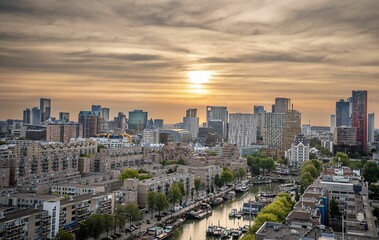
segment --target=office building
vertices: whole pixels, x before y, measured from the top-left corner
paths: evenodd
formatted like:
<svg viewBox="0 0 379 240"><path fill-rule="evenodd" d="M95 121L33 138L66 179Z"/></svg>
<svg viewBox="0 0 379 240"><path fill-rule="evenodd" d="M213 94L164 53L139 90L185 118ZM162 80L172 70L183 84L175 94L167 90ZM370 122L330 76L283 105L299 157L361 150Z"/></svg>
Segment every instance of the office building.
<svg viewBox="0 0 379 240"><path fill-rule="evenodd" d="M59 119L62 123L66 123L69 122L69 113L67 112L59 112Z"/></svg>
<svg viewBox="0 0 379 240"><path fill-rule="evenodd" d="M46 134L46 141L50 142L60 142L65 143L65 144L70 142L71 138L76 138L83 137L83 125L80 123L74 123L70 122L72 123L50 123L47 125Z"/></svg>
<svg viewBox="0 0 379 240"><path fill-rule="evenodd" d="M154 123L155 127L159 129L160 130L164 128L164 120L162 119L154 119Z"/></svg>
<svg viewBox="0 0 379 240"><path fill-rule="evenodd" d="M353 91L352 94L352 125L356 130L356 136L357 144L361 151L367 151L367 133L368 129L367 116L367 91Z"/></svg>
<svg viewBox="0 0 379 240"><path fill-rule="evenodd" d="M32 110L31 112L30 108L26 108L23 112L23 123L30 124L32 124Z"/></svg>
<svg viewBox="0 0 379 240"><path fill-rule="evenodd" d="M336 127L335 130L333 138L333 153L342 152L348 153L352 153L356 152L357 148L356 135L356 129L351 127L345 127L341 126L343 127Z"/></svg>
<svg viewBox="0 0 379 240"><path fill-rule="evenodd" d="M188 130L184 129L168 129L166 130L161 130L159 131L160 137L160 143L164 143L165 144L169 142L182 143L188 143L192 140L192 136L190 132Z"/></svg>
<svg viewBox="0 0 379 240"><path fill-rule="evenodd" d="M265 112L264 106L262 106L254 105L253 112L255 114L260 114Z"/></svg>
<svg viewBox="0 0 379 240"><path fill-rule="evenodd" d="M197 117L197 109L187 109L186 112L186 117Z"/></svg>
<svg viewBox="0 0 379 240"><path fill-rule="evenodd" d="M129 130L131 130L136 133L139 133L145 129L147 125L148 113L143 111L144 110L135 110L129 112L128 126Z"/></svg>
<svg viewBox="0 0 379 240"><path fill-rule="evenodd" d="M210 121L216 120L220 120L222 123L221 122L222 127L222 131L220 136L222 140L223 139L227 138L227 134L228 118L228 114L227 107L219 106L207 106L206 109L206 116L207 126L210 127Z"/></svg>
<svg viewBox="0 0 379 240"><path fill-rule="evenodd" d="M101 109L101 105L92 105L91 107L91 111L93 111L100 112L102 108Z"/></svg>
<svg viewBox="0 0 379 240"><path fill-rule="evenodd" d="M31 110L31 123L34 125L40 125L41 121L40 122L41 113L40 109L37 107L33 107Z"/></svg>
<svg viewBox="0 0 379 240"><path fill-rule="evenodd" d="M340 101L336 102L336 127L345 126L345 127L349 127L350 125L350 102L342 99Z"/></svg>
<svg viewBox="0 0 379 240"><path fill-rule="evenodd" d="M116 125L121 131L122 133L126 128L126 123L127 121L126 116L123 112L119 112L117 117L114 120L114 121L116 124Z"/></svg>
<svg viewBox="0 0 379 240"><path fill-rule="evenodd" d="M155 126L153 120L151 119L152 120L148 121L147 127L143 130L142 135L142 139L143 143L150 144L158 144L159 142L159 131Z"/></svg>
<svg viewBox="0 0 379 240"><path fill-rule="evenodd" d="M78 122L82 124L83 126L83 137L86 138L92 137L99 133L100 133L100 116L99 112L87 111L80 111L79 115L78 116Z"/></svg>
<svg viewBox="0 0 379 240"><path fill-rule="evenodd" d="M199 129L199 119L197 116L197 109L187 109L186 112L186 117L183 118L183 128L188 130L191 134L192 136L192 140L194 140L197 138Z"/></svg>
<svg viewBox="0 0 379 240"><path fill-rule="evenodd" d="M334 132L336 125L336 115L330 115L330 132L333 133L334 133Z"/></svg>
<svg viewBox="0 0 379 240"><path fill-rule="evenodd" d="M236 144L239 149L250 146L257 143L257 120L255 114L248 114L236 113L229 115L229 134L228 132L229 143Z"/></svg>
<svg viewBox="0 0 379 240"><path fill-rule="evenodd" d="M276 98L275 101L275 106L273 110L273 112L278 113L285 113L290 109L291 105L291 100L288 98Z"/></svg>
<svg viewBox="0 0 379 240"><path fill-rule="evenodd" d="M224 122L222 120L218 119L211 119L213 120L209 120L207 124L208 124L208 127L214 129L216 134L217 134L218 140L219 138L222 142L224 140L223 136L228 134L223 134L224 129Z"/></svg>
<svg viewBox="0 0 379 240"><path fill-rule="evenodd" d="M104 119L105 122L109 122L110 110L109 108L101 108L100 115L100 117Z"/></svg>
<svg viewBox="0 0 379 240"><path fill-rule="evenodd" d="M371 145L375 140L375 114L373 113L369 113L368 116L368 143L371 147Z"/></svg>
<svg viewBox="0 0 379 240"><path fill-rule="evenodd" d="M41 98L40 101L40 122L43 123L51 117L51 99L43 98Z"/></svg>

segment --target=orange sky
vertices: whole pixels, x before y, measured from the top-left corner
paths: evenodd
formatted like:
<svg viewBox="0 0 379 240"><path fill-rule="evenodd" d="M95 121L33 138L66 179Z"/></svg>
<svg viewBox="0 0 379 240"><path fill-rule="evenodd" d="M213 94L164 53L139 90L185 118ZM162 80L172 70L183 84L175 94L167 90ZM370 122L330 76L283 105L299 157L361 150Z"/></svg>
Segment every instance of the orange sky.
<svg viewBox="0 0 379 240"><path fill-rule="evenodd" d="M57 116L59 111L71 112L71 119L77 120L78 111L90 109L91 102L111 108L111 116L135 109L143 109L149 112L149 117L165 119L167 123L180 122L187 108L196 107L203 122L206 105L226 105L230 112L251 112L253 105L264 105L269 110L276 96L292 98L295 108L302 112L303 124L310 120L312 125L329 125L329 115L334 113L337 99L351 97L351 90L368 90L369 102L369 112L379 112L379 37L378 32L379 22L375 0L362 0L328 1L324 0L306 1L285 0L281 1L199 1L143 1L51 1L47 2L29 1L0 1L0 119L22 118L22 110L27 107L38 106L40 97L52 98L53 115ZM189 81L187 73L196 70L212 71L212 75L208 82L195 87ZM379 127L379 115L375 125Z"/></svg>

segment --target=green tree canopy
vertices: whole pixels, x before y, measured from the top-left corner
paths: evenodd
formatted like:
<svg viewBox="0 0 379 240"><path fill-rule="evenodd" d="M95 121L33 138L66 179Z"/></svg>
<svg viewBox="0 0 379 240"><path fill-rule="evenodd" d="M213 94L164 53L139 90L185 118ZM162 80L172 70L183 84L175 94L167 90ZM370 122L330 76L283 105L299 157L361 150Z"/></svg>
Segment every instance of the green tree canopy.
<svg viewBox="0 0 379 240"><path fill-rule="evenodd" d="M224 183L223 182L221 178L218 174L216 174L214 179L214 183L218 188L219 186L219 188L223 186Z"/></svg>
<svg viewBox="0 0 379 240"><path fill-rule="evenodd" d="M342 165L343 166L348 166L349 164L349 158L347 154L340 152L338 152L333 159L334 164L335 163L338 163Z"/></svg>
<svg viewBox="0 0 379 240"><path fill-rule="evenodd" d="M156 192L156 197L155 210L159 212L160 215L160 212L168 208L169 207L169 203L167 198L163 193L159 192L157 194Z"/></svg>
<svg viewBox="0 0 379 240"><path fill-rule="evenodd" d="M172 184L170 187L169 193L168 196L169 201L175 205L178 202L182 199L182 194L180 189L178 185L176 184Z"/></svg>
<svg viewBox="0 0 379 240"><path fill-rule="evenodd" d="M156 200L156 192L152 191L150 191L149 193L148 191L147 198L147 203L149 211L151 211L151 216L153 216L153 212L155 208Z"/></svg>
<svg viewBox="0 0 379 240"><path fill-rule="evenodd" d="M109 235L109 231L110 231L114 228L115 224L114 217L111 215L107 214L103 214L102 217L103 217L104 225L105 232L107 233L107 237Z"/></svg>
<svg viewBox="0 0 379 240"><path fill-rule="evenodd" d="M198 193L201 187L201 180L197 178L197 179L194 180L195 189L197 193Z"/></svg>
<svg viewBox="0 0 379 240"><path fill-rule="evenodd" d="M99 237L102 232L104 232L105 228L103 216L99 214L93 214L86 220L84 221L87 223L85 223L88 230L89 235L96 239Z"/></svg>
<svg viewBox="0 0 379 240"><path fill-rule="evenodd" d="M226 168L224 168L221 175L221 178L224 183L228 183L232 182L234 177L232 171L231 173L230 169Z"/></svg>
<svg viewBox="0 0 379 240"><path fill-rule="evenodd" d="M74 240L74 238L72 234L62 229L60 229L54 239L57 240Z"/></svg>
<svg viewBox="0 0 379 240"><path fill-rule="evenodd" d="M318 177L319 174L315 166L310 164L308 165L303 166L305 167L301 167L301 174L303 174L307 172L309 172L312 176L314 179Z"/></svg>
<svg viewBox="0 0 379 240"><path fill-rule="evenodd" d="M379 181L378 180L379 174L379 168L377 163L373 162L366 162L363 168L363 175L366 181L370 183Z"/></svg>
<svg viewBox="0 0 379 240"><path fill-rule="evenodd" d="M305 173L301 175L300 179L300 183L303 188L305 188L311 184L313 180L313 178L311 174L312 173L306 172Z"/></svg>
<svg viewBox="0 0 379 240"><path fill-rule="evenodd" d="M337 216L337 217L341 215L341 213L339 209L338 205L335 199L333 199L335 198L331 199L330 204L330 215L333 217Z"/></svg>
<svg viewBox="0 0 379 240"><path fill-rule="evenodd" d="M134 203L127 203L129 204L125 205L125 209L124 211L130 218L131 216L131 221L139 221L141 218L141 214L138 205Z"/></svg>

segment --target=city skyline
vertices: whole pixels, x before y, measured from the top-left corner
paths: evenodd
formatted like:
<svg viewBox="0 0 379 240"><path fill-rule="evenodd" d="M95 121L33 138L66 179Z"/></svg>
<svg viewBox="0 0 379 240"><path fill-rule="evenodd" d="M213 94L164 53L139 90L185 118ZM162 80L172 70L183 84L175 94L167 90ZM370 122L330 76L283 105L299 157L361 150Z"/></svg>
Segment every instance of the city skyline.
<svg viewBox="0 0 379 240"><path fill-rule="evenodd" d="M276 97L290 98L296 110L301 111L303 124L322 125L329 126L330 114L335 114L335 105L338 100L350 95L353 90L368 90L368 112L378 112L379 106L379 51L377 31L379 24L375 1L297 1L219 1L215 2L187 1L174 2L170 1L128 1L111 3L87 1L73 2L4 1L0 3L0 39L1 47L0 70L1 74L0 119L22 119L23 109L38 106L39 97L52 99L51 116L58 117L58 112L69 112L72 120L76 121L80 110L90 110L92 103L111 108L111 117L140 108L149 113L149 117L165 119L166 124L180 122L187 108L197 108L200 122L205 122L205 106L227 106L229 113L252 113L254 105L263 105L269 111ZM379 127L379 117L374 126Z"/></svg>

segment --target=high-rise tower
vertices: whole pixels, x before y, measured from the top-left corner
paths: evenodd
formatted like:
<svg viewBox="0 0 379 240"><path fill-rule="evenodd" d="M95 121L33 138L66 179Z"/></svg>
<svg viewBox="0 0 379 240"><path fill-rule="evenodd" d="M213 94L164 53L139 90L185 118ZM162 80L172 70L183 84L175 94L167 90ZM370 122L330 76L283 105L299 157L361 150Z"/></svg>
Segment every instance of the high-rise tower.
<svg viewBox="0 0 379 240"><path fill-rule="evenodd" d="M367 91L353 91L352 94L352 127L356 128L356 137L357 145L362 149L360 150L366 151L367 149L367 133L368 129L367 118Z"/></svg>

